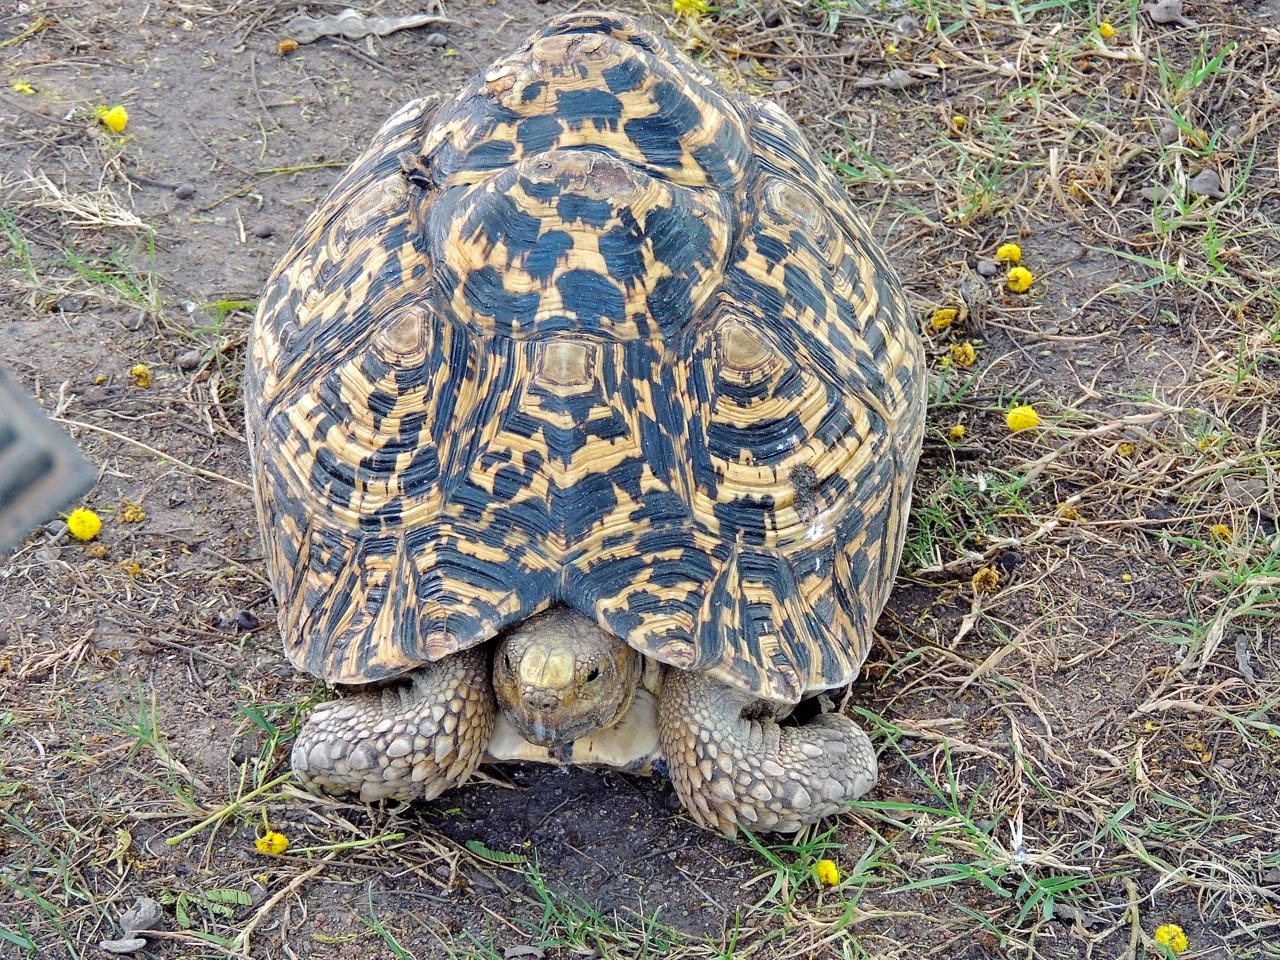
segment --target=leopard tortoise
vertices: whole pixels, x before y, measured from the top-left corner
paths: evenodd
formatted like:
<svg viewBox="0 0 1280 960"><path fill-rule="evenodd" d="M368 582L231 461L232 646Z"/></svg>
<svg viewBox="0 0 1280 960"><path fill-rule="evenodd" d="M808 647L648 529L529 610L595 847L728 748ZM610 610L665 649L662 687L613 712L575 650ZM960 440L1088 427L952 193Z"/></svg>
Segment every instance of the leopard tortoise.
<svg viewBox="0 0 1280 960"><path fill-rule="evenodd" d="M925 380L921 342L895 273L795 123L775 104L727 91L659 37L623 16L577 13L552 22L438 108L416 100L394 114L307 221L269 280L250 339L245 407L258 512L287 655L294 665L339 687L345 696L314 709L293 746L293 769L311 788L370 800L428 798L465 781L485 758L602 764L668 775L689 814L707 828L797 831L873 786L877 760L866 734L838 712L782 722L797 702L855 679L899 561L924 420Z"/></svg>

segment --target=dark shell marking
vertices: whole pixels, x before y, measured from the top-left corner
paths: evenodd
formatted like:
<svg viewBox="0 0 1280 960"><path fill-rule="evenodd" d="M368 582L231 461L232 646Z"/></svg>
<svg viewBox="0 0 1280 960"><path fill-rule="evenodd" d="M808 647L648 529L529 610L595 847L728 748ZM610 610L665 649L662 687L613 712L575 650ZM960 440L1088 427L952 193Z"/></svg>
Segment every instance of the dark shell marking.
<svg viewBox="0 0 1280 960"><path fill-rule="evenodd" d="M397 112L310 218L271 277L252 334L246 402L259 512L287 650L295 665L338 683L371 682L486 641L505 626L557 602L577 609L646 654L782 702L851 681L865 657L899 559L924 417L925 372L919 338L894 272L794 123L773 104L727 93L663 41L626 19L580 14L554 22L432 114L420 100Z"/></svg>

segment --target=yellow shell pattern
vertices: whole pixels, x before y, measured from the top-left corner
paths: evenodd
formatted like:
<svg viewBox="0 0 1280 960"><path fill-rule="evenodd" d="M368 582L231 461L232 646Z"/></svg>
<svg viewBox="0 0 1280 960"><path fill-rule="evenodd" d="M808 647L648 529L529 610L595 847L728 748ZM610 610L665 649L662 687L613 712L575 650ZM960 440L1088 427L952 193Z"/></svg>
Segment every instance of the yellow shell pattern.
<svg viewBox="0 0 1280 960"><path fill-rule="evenodd" d="M574 608L649 656L785 703L851 681L864 659L899 560L924 419L925 374L920 340L894 272L794 122L772 103L729 94L666 43L626 18L578 13L553 22L435 111L419 100L396 112L304 226L269 281L251 337L246 404L259 512L288 655L297 666L342 684L375 681L489 640L505 626L558 602Z"/></svg>

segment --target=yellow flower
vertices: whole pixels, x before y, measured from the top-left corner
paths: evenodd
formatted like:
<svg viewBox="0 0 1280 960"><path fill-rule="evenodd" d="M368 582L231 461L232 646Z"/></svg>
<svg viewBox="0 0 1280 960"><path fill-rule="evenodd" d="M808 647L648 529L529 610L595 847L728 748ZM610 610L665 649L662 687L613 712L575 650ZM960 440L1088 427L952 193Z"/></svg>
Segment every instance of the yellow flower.
<svg viewBox="0 0 1280 960"><path fill-rule="evenodd" d="M296 40L289 38L282 38L277 45L277 54L281 56L287 55L297 50L299 45Z"/></svg>
<svg viewBox="0 0 1280 960"><path fill-rule="evenodd" d="M1007 242L1000 245L997 249L995 255L995 259L1000 262L1007 262L1015 265L1021 262L1022 253L1019 244L1012 242Z"/></svg>
<svg viewBox="0 0 1280 960"><path fill-rule="evenodd" d="M987 593L994 592L999 584L999 575L993 567L982 567L972 577L972 584L976 593Z"/></svg>
<svg viewBox="0 0 1280 960"><path fill-rule="evenodd" d="M963 130L967 125L967 119L965 116L956 114L951 119L951 123L956 130Z"/></svg>
<svg viewBox="0 0 1280 960"><path fill-rule="evenodd" d="M1006 422L1009 429L1014 432L1035 428L1039 425L1039 416L1034 406L1026 405L1020 405L1009 410L1006 415Z"/></svg>
<svg viewBox="0 0 1280 960"><path fill-rule="evenodd" d="M1229 525L1221 523L1217 523L1210 527L1210 534L1217 539L1225 541L1230 541L1233 536L1233 531Z"/></svg>
<svg viewBox="0 0 1280 960"><path fill-rule="evenodd" d="M122 506L117 518L122 522L127 523L135 523L140 522L146 519L146 514L142 507L136 504L129 502L125 502Z"/></svg>
<svg viewBox="0 0 1280 960"><path fill-rule="evenodd" d="M130 368L129 373L136 385L140 388L145 389L149 388L152 382L152 375L150 370L145 364L139 363Z"/></svg>
<svg viewBox="0 0 1280 960"><path fill-rule="evenodd" d="M814 873L819 883L825 887L832 887L840 884L840 874L839 869L835 862L829 859L821 859L814 865Z"/></svg>
<svg viewBox="0 0 1280 960"><path fill-rule="evenodd" d="M1080 515L1078 510L1074 504L1063 503L1058 504L1057 510L1060 517L1065 520L1075 521L1080 519Z"/></svg>
<svg viewBox="0 0 1280 960"><path fill-rule="evenodd" d="M1208 434L1198 440L1196 444L1197 448L1200 452L1205 452L1217 443L1219 439L1218 435L1214 434Z"/></svg>
<svg viewBox="0 0 1280 960"><path fill-rule="evenodd" d="M960 441L965 435L966 431L964 426L960 424L957 424L950 427L947 434L950 441Z"/></svg>
<svg viewBox="0 0 1280 960"><path fill-rule="evenodd" d="M284 853L289 845L288 839L281 833L274 831L269 831L255 840L255 847L259 852L269 856L278 856Z"/></svg>
<svg viewBox="0 0 1280 960"><path fill-rule="evenodd" d="M143 572L141 565L135 560L129 559L120 562L120 566L124 573L135 579L140 578Z"/></svg>
<svg viewBox="0 0 1280 960"><path fill-rule="evenodd" d="M1008 271L1007 278L1007 284L1009 289L1016 293L1023 293L1031 288L1034 278L1033 274L1026 268L1020 266L1016 266Z"/></svg>
<svg viewBox="0 0 1280 960"><path fill-rule="evenodd" d="M129 118L126 109L122 106L117 105L108 109L101 109L98 114L100 121L113 132L119 134L125 130Z"/></svg>
<svg viewBox="0 0 1280 960"><path fill-rule="evenodd" d="M1117 448L1117 454L1122 457L1128 458L1133 456L1136 451L1136 446L1134 443L1126 441L1119 444Z"/></svg>
<svg viewBox="0 0 1280 960"><path fill-rule="evenodd" d="M963 367L968 367L973 365L976 361L976 350L970 341L965 341L964 343L952 345L949 352L950 359L957 365Z"/></svg>
<svg viewBox="0 0 1280 960"><path fill-rule="evenodd" d="M69 533L76 539L82 541L90 541L98 536L102 528L102 522L98 515L91 510L84 508L77 508L69 514L66 521Z"/></svg>
<svg viewBox="0 0 1280 960"><path fill-rule="evenodd" d="M1176 924L1164 924L1157 928L1154 935L1155 942L1168 948L1175 954L1181 953L1187 950L1189 945L1188 937L1182 928Z"/></svg>
<svg viewBox="0 0 1280 960"><path fill-rule="evenodd" d="M1114 38L1117 32L1114 26L1108 21L1103 21L1098 26L1098 32L1101 37L1108 40Z"/></svg>
<svg viewBox="0 0 1280 960"><path fill-rule="evenodd" d="M885 44L885 54L892 57L898 53L899 49L893 42L890 42Z"/></svg>
<svg viewBox="0 0 1280 960"><path fill-rule="evenodd" d="M15 81L11 83L11 89L15 92L25 95L34 95L36 91L30 84L24 81Z"/></svg>
<svg viewBox="0 0 1280 960"><path fill-rule="evenodd" d="M935 332L940 332L945 330L953 324L959 317L959 309L947 307L935 309L930 319L929 324L930 329Z"/></svg>
<svg viewBox="0 0 1280 960"><path fill-rule="evenodd" d="M709 10L709 0L672 0L672 9L678 15L695 19L707 14Z"/></svg>

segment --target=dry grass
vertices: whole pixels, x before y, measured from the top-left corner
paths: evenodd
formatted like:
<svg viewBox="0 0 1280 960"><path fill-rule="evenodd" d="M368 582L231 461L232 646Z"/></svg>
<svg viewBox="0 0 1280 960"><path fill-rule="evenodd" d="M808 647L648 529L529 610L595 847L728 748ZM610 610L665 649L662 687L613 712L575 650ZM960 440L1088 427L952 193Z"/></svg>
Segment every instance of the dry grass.
<svg viewBox="0 0 1280 960"><path fill-rule="evenodd" d="M0 568L0 957L90 956L137 895L160 898L167 918L150 954L177 957L1162 957L1156 926L1180 923L1195 957L1280 957L1280 422L1280 27L1259 2L1187 3L1199 27L1155 24L1132 0L915 0L894 4L795 0L724 7L696 24L651 8L728 85L776 97L814 133L891 252L919 306L933 365L931 425L902 579L865 677L844 703L882 747L883 786L839 820L788 845L726 844L690 831L652 785L495 775L427 809L378 811L315 800L281 779L297 717L321 691L283 668L247 499L237 378L252 299L279 248L254 249L255 223L288 234L397 97L443 91L545 16L542 6L447 3L459 58L431 48L441 72L406 90L339 45L280 62L274 29L293 9L269 3L186 5L124 19L86 4L14 19L5 55L36 96L3 91L14 170L0 203L6 336L0 354L73 430L103 471L94 503L108 522L101 549L72 546L56 530L34 536ZM133 62L146 50L238 92L219 117L182 116L176 98L149 97ZM1016 239L1036 283L1022 296L979 274L979 261ZM129 102L136 142L95 128L86 73ZM374 46L379 60L405 73L429 50L412 31ZM253 837L269 825L290 835L290 851L271 861L253 852ZM1012 404L1035 404L1042 426L1013 435L1003 417ZM820 856L840 863L842 885L819 890L811 869ZM199 181L202 195L176 214L167 181ZM123 371L141 358L158 373L152 390L133 389ZM356 130L338 144L314 131L341 124L348 103ZM956 307L958 321L938 332L926 323L937 307ZM122 523L124 501L143 505L142 522ZM241 56L223 50L227 31L249 45ZM967 342L973 365L949 359Z"/></svg>

